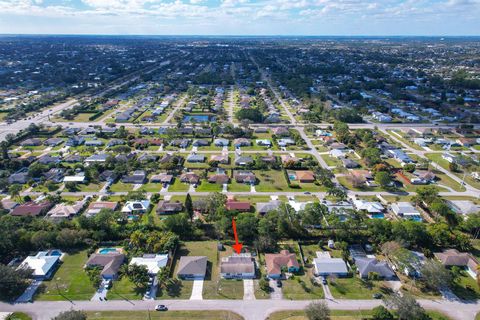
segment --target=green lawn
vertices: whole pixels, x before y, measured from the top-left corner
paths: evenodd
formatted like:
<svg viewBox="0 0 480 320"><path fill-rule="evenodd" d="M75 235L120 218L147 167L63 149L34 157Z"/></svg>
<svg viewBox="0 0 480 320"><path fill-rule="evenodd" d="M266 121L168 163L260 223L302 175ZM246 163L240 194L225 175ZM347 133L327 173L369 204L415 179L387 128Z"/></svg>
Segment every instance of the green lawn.
<svg viewBox="0 0 480 320"><path fill-rule="evenodd" d="M203 295L204 299L243 299L243 280L226 280L221 278L220 273L220 261L221 257L225 257L231 255L232 251L231 247L225 246L226 251L218 252L217 253L216 242L210 242L208 251L204 251L207 249L203 249L200 252L208 253L209 261L211 261L211 271L207 275L205 283L204 281ZM200 242L199 245L204 246L205 242Z"/></svg>
<svg viewBox="0 0 480 320"><path fill-rule="evenodd" d="M425 156L442 167L447 170L449 170L449 162L442 158L442 155L438 153L426 153ZM465 176L465 182L476 188L480 188L480 181L474 180L471 176L469 171ZM460 168L459 172L451 172L455 175L461 179L463 179L464 175L464 171Z"/></svg>
<svg viewBox="0 0 480 320"><path fill-rule="evenodd" d="M228 187L228 190L234 192L248 192L251 190L251 186L243 183L237 183L234 178L233 180L232 178L231 183Z"/></svg>
<svg viewBox="0 0 480 320"><path fill-rule="evenodd" d="M170 185L168 190L174 192L185 192L189 190L189 184L181 182L179 178L175 178L174 183L171 185Z"/></svg>
<svg viewBox="0 0 480 320"><path fill-rule="evenodd" d="M42 287L35 300L48 300L52 301L63 300L89 300L95 292L95 290L83 268L86 261L88 259L86 251L80 251L82 252L66 255L62 264L53 276L52 280L42 282L44 287Z"/></svg>
<svg viewBox="0 0 480 320"><path fill-rule="evenodd" d="M6 320L30 320L32 319L28 314L21 312L15 312L6 317Z"/></svg>
<svg viewBox="0 0 480 320"><path fill-rule="evenodd" d="M383 281L365 281L355 276L350 278L341 278L335 279L333 283L329 281L329 286L332 294L335 298L346 299L372 299L372 295L376 293L380 293L384 294L389 292L389 289L383 286Z"/></svg>
<svg viewBox="0 0 480 320"><path fill-rule="evenodd" d="M268 192L283 191L287 191L288 187L286 179L283 172L280 170L270 170L266 171L256 171L254 172L259 182L256 186L256 192Z"/></svg>
<svg viewBox="0 0 480 320"><path fill-rule="evenodd" d="M220 184L214 183L209 183L209 182L205 180L200 183L200 184L196 189L197 192L221 192L223 188L224 187Z"/></svg>
<svg viewBox="0 0 480 320"><path fill-rule="evenodd" d="M79 184L78 186L78 190L81 192L98 192L101 188L102 187L100 184L90 183L88 184Z"/></svg>
<svg viewBox="0 0 480 320"><path fill-rule="evenodd" d="M312 274L312 270L306 268L303 275L295 275L294 279L284 280L282 289L283 295L285 299L296 300L316 299L320 299L324 298L324 293L321 285L312 283L311 279L313 275Z"/></svg>
<svg viewBox="0 0 480 320"><path fill-rule="evenodd" d="M478 285L475 279L474 279L465 272L462 272L461 276L457 279L452 287L452 292L456 295L461 299L470 300L476 300L480 298L480 290Z"/></svg>
<svg viewBox="0 0 480 320"><path fill-rule="evenodd" d="M151 192L160 192L160 191L162 188L162 184L160 183L146 183L139 189L140 191Z"/></svg>
<svg viewBox="0 0 480 320"><path fill-rule="evenodd" d="M140 289L135 287L133 283L129 280L127 276L123 276L122 278L118 280L113 282L112 288L107 292L107 298L111 300L140 300L145 292L145 289Z"/></svg>
<svg viewBox="0 0 480 320"><path fill-rule="evenodd" d="M331 320L360 320L371 319L372 314L372 310L357 310L353 311L349 310L331 310ZM273 313L265 320L308 320L303 310L298 310L296 311L281 311ZM449 318L435 311L427 311L427 314L434 320L449 320Z"/></svg>
<svg viewBox="0 0 480 320"><path fill-rule="evenodd" d="M128 192L133 190L133 184L127 184L120 182L118 182L112 185L111 185L109 190L113 192Z"/></svg>
<svg viewBox="0 0 480 320"><path fill-rule="evenodd" d="M147 311L102 311L94 312L96 311L87 312L87 318L90 320L149 320L153 319L176 320L216 320L220 319L241 320L244 318L237 314L229 311L217 311L213 310L203 311L180 311L156 312L152 310L151 312Z"/></svg>

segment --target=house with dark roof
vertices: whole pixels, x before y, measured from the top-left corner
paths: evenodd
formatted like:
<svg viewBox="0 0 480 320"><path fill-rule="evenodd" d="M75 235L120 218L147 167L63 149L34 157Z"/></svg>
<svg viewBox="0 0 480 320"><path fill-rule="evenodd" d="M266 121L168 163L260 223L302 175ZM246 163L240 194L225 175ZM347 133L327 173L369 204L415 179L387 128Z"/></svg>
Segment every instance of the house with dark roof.
<svg viewBox="0 0 480 320"><path fill-rule="evenodd" d="M64 141L63 139L59 138L48 138L44 143L44 145L48 146L53 147L57 146L63 143Z"/></svg>
<svg viewBox="0 0 480 320"><path fill-rule="evenodd" d="M216 174L209 177L208 180L209 183L224 184L229 183L230 179L229 176L223 173L219 173L221 174Z"/></svg>
<svg viewBox="0 0 480 320"><path fill-rule="evenodd" d="M41 156L38 160L39 163L42 164L48 165L53 164L57 164L61 162L61 161L60 157L53 156L47 155Z"/></svg>
<svg viewBox="0 0 480 320"><path fill-rule="evenodd" d="M256 209L257 213L261 214L265 214L271 211L278 209L282 203L281 201L277 200L273 200L269 202L257 202L256 205Z"/></svg>
<svg viewBox="0 0 480 320"><path fill-rule="evenodd" d="M442 252L438 252L434 253L435 258L437 258L445 267L450 268L454 266L464 268L469 274L469 275L476 279L478 271L479 263L475 257L469 253L464 252L460 252L455 249L447 249Z"/></svg>
<svg viewBox="0 0 480 320"><path fill-rule="evenodd" d="M180 181L184 183L194 184L198 184L200 180L200 178L196 173L192 172L185 172L187 173L183 173L180 177Z"/></svg>
<svg viewBox="0 0 480 320"><path fill-rule="evenodd" d="M254 162L253 158L249 156L237 156L235 160L235 165L243 166L251 164Z"/></svg>
<svg viewBox="0 0 480 320"><path fill-rule="evenodd" d="M189 154L191 155L187 156L186 161L190 163L201 163L205 162L205 156L200 154Z"/></svg>
<svg viewBox="0 0 480 320"><path fill-rule="evenodd" d="M173 175L165 173L160 173L162 174L154 175L150 178L150 182L154 183L171 184L173 179Z"/></svg>
<svg viewBox="0 0 480 320"><path fill-rule="evenodd" d="M125 255L118 252L111 252L107 253L95 253L91 255L87 261L85 266L86 268L91 267L98 267L102 269L100 274L103 279L110 280L117 279L119 270L121 266L125 260Z"/></svg>
<svg viewBox="0 0 480 320"><path fill-rule="evenodd" d="M226 209L232 211L247 212L251 210L251 206L250 202L246 201L236 201L236 200L232 198L228 198L230 199L227 199L225 206Z"/></svg>
<svg viewBox="0 0 480 320"><path fill-rule="evenodd" d="M198 140L194 140L194 142L192 144L193 146L198 147L208 146L210 145L210 141L203 139L196 139Z"/></svg>
<svg viewBox="0 0 480 320"><path fill-rule="evenodd" d="M300 266L297 260L295 253L291 253L287 250L283 250L276 254L265 254L265 260L267 272L267 276L273 279L277 279L281 278L282 274L282 269L286 269L287 272L292 273L298 272L300 270Z"/></svg>
<svg viewBox="0 0 480 320"><path fill-rule="evenodd" d="M125 176L122 178L122 182L124 183L133 184L142 184L146 182L147 176L146 172L143 170L136 170L130 175Z"/></svg>
<svg viewBox="0 0 480 320"><path fill-rule="evenodd" d="M222 147L230 145L229 144L229 140L227 139L222 138L218 138L214 140L214 145L218 147Z"/></svg>
<svg viewBox="0 0 480 320"><path fill-rule="evenodd" d="M207 256L183 256L180 258L179 265L177 271L177 277L184 280L200 280L204 279L206 274L207 268Z"/></svg>
<svg viewBox="0 0 480 320"><path fill-rule="evenodd" d="M366 279L370 273L374 273L378 274L380 278L385 279L394 279L396 276L394 272L390 267L386 261L380 261L375 258L365 257L359 257L355 259L355 261L360 278Z"/></svg>
<svg viewBox="0 0 480 320"><path fill-rule="evenodd" d="M254 173L250 171L236 171L234 174L234 178L236 182L241 183L249 184L250 185L254 185L256 182L256 177Z"/></svg>
<svg viewBox="0 0 480 320"><path fill-rule="evenodd" d="M157 206L156 213L160 215L169 214L173 214L181 212L183 209L183 204L180 202L160 201Z"/></svg>

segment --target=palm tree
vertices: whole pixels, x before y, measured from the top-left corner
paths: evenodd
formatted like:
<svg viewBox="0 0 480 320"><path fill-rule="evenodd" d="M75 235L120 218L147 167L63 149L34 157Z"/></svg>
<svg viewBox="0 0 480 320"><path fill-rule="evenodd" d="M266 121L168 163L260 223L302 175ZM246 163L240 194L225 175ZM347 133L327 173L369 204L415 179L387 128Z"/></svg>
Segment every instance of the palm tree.
<svg viewBox="0 0 480 320"><path fill-rule="evenodd" d="M20 195L21 189L22 191L22 186L18 184L14 184L9 187L9 193L12 198L18 198Z"/></svg>

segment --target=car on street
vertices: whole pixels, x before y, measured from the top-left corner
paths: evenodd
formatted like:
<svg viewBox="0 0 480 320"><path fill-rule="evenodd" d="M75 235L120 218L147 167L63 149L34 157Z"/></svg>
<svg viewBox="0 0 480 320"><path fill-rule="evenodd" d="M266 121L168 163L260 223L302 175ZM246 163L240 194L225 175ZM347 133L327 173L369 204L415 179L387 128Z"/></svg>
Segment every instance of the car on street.
<svg viewBox="0 0 480 320"><path fill-rule="evenodd" d="M323 277L322 280L322 284L326 285L327 284L327 280L326 277Z"/></svg>
<svg viewBox="0 0 480 320"><path fill-rule="evenodd" d="M276 286L279 288L281 288L283 284L282 284L281 280L277 280L276 282Z"/></svg>
<svg viewBox="0 0 480 320"><path fill-rule="evenodd" d="M164 305L156 305L155 308L156 311L166 311L169 309Z"/></svg>

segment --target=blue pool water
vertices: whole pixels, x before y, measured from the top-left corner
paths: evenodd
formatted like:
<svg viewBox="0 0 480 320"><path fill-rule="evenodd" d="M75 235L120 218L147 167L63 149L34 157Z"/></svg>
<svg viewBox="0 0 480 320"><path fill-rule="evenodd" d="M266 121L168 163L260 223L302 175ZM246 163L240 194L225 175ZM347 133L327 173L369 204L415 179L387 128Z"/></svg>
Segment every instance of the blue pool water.
<svg viewBox="0 0 480 320"><path fill-rule="evenodd" d="M117 250L114 248L104 248L98 251L100 252L98 253L103 254L107 254L112 252L116 252Z"/></svg>
<svg viewBox="0 0 480 320"><path fill-rule="evenodd" d="M184 122L188 122L192 120L192 119L196 122L204 122L215 121L215 117L211 117L208 115L186 115L183 120Z"/></svg>
<svg viewBox="0 0 480 320"><path fill-rule="evenodd" d="M289 179L292 181L296 180L296 176L293 174L291 175L289 175Z"/></svg>
<svg viewBox="0 0 480 320"><path fill-rule="evenodd" d="M62 252L57 250L51 250L50 252L50 256L61 256L62 254Z"/></svg>
<svg viewBox="0 0 480 320"><path fill-rule="evenodd" d="M372 214L372 218L375 219L384 219L384 215L383 213L379 213L377 214Z"/></svg>

